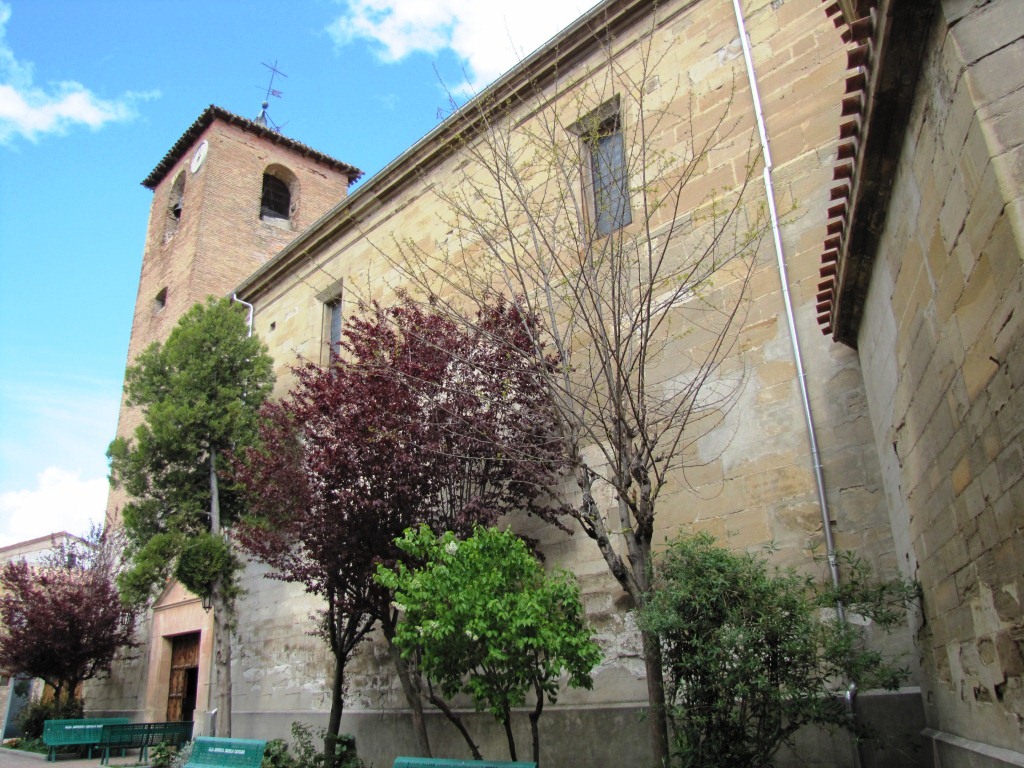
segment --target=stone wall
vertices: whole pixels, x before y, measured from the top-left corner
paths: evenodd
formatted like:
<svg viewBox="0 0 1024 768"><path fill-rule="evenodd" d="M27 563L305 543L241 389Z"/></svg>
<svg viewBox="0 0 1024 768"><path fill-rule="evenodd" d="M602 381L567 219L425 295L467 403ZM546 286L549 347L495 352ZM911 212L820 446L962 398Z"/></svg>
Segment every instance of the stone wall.
<svg viewBox="0 0 1024 768"><path fill-rule="evenodd" d="M815 299L846 64L839 35L818 2L763 0L745 3L784 216L782 235L830 506L838 545L865 557L882 576L899 572L858 354L821 338L815 327ZM658 537L707 529L731 547L756 551L772 545L776 562L826 575L811 550L821 553L822 523L779 278L769 237L760 249L732 361L745 383L718 427L695 443L690 469L676 477L659 502ZM401 257L401 243L411 240L425 248L438 247L452 237L439 191L455 189L478 171L466 156L451 152L439 136L429 136L376 178L369 180L312 233L303 236L239 289L256 307L256 329L272 351L279 375L277 395L284 396L289 385L288 367L300 358L319 360L324 338L323 303L344 288L346 313L353 312L357 299L392 300L402 281L391 260ZM642 83L650 104L677 116L649 138L653 145L679 153L690 133L718 131L688 194L691 206L746 181L751 202L763 197L759 164L747 175L750 147L756 145L753 111L731 3L704 1L660 4L657 30L649 36L650 18L618 36L616 66L628 72L650 62ZM328 660L319 641L309 637L308 613L318 606L295 587L259 580L259 568L251 568L240 614L254 617L242 623L236 676L237 724L248 733L265 732L265 722L281 733L289 720L325 717ZM540 540L550 567L570 568L580 579L586 608L607 657L596 672L594 691L566 691L546 716L548 723L573 724L573 745L597 743L606 754L608 722L632 722L646 696L643 666L628 603L594 545L581 533L568 538L552 529L525 528ZM364 646L348 670L347 727L356 731L373 763L386 764L411 740L404 723L402 694L388 668L386 651L378 638ZM609 95L602 57L597 53L576 62L561 82L575 84L564 91L545 90L544 107L523 111L524 128L540 125L547 109L564 117L574 104L597 104ZM850 756L847 742L826 744L808 736L817 746L790 759L796 764L843 764ZM903 713L907 722L920 724L916 678L889 711L878 698L863 697L864 708ZM889 651L915 656L909 630L883 645ZM665 355L665 376L686 376L678 355ZM550 766L575 764L571 749L551 757ZM608 762L631 762L628 745L621 755L607 753ZM918 759L891 752L886 759L903 764ZM599 501L611 513L613 497L606 492ZM626 111L626 124L637 125L639 116ZM495 728L482 738L498 745ZM888 727L898 718L882 717Z"/></svg>
<svg viewBox="0 0 1024 768"><path fill-rule="evenodd" d="M976 3L942 0L928 47L858 339L876 445L901 568L921 582L924 592L921 643L924 660L927 716L943 766L1020 764L1024 757L1024 615L1024 550L1020 531L1024 525L1024 331L1022 296L1024 239L1024 8L1013 0Z"/></svg>

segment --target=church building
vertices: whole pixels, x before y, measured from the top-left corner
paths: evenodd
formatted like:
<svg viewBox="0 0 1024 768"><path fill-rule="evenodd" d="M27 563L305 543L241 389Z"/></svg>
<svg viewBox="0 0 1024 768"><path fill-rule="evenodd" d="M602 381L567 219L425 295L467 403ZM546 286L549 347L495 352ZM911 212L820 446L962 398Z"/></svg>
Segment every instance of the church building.
<svg viewBox="0 0 1024 768"><path fill-rule="evenodd" d="M724 267L705 300L715 307L740 302L719 387L741 380L713 426L693 443L691 460L658 502L657 536L706 530L733 550L773 551L772 562L828 576L812 554L832 547L857 554L879 574L918 580L921 602L902 633L870 639L909 664L911 677L897 692L860 691L857 712L898 740L899 750L854 749L846 736L806 731L775 765L1024 766L1024 119L1024 8L1014 0L605 0L350 193L360 170L213 105L186 130L144 182L153 198L128 359L167 335L182 313L209 295L231 296L253 307L253 327L275 359L278 398L291 387L290 367L301 360L324 362L341 323L362 299L389 302L417 285L404 265L415 257L476 259L488 245L457 212L484 208L497 160L522 173L541 168L539 145L579 164L567 173L592 232L664 245L666 257L681 262L705 246L723 204L755 232L748 277ZM548 565L577 573L587 614L605 656L590 691L565 690L540 721L546 766L639 764L650 751L636 723L646 702L645 670L630 606L591 539L537 525L527 531L540 541ZM329 707L331 656L307 619L320 606L300 588L264 578L265 567L250 563L243 577L233 667L233 736L287 737L291 721L323 724ZM143 720L195 719L198 732L208 727L212 615L180 586L171 584L144 620L140 653L86 693L91 711ZM355 734L361 758L380 766L416 749L405 702L382 639L373 639L352 661L342 730ZM656 368L668 386L684 386L702 336L682 334ZM427 714L435 754L463 755L464 744L439 713ZM468 718L486 756L504 758L504 736L485 713ZM652 193L685 179L670 206L651 206ZM117 434L132 434L139 415L122 407ZM663 307L683 325L693 308L680 300ZM125 499L113 492L107 513L113 520ZM611 515L613 494L595 499Z"/></svg>

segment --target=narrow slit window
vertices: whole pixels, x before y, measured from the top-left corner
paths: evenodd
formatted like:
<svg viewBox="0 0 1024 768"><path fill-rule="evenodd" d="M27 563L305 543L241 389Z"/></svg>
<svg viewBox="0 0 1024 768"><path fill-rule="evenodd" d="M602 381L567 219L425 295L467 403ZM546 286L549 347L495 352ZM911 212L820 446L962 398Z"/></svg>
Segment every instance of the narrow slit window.
<svg viewBox="0 0 1024 768"><path fill-rule="evenodd" d="M171 187L168 202L164 236L164 242L169 241L174 235L178 228L182 217L185 182L185 176L182 172L175 180Z"/></svg>
<svg viewBox="0 0 1024 768"><path fill-rule="evenodd" d="M167 287L163 287L156 295L153 302L153 309L154 313L160 312L162 310L166 307L168 290Z"/></svg>

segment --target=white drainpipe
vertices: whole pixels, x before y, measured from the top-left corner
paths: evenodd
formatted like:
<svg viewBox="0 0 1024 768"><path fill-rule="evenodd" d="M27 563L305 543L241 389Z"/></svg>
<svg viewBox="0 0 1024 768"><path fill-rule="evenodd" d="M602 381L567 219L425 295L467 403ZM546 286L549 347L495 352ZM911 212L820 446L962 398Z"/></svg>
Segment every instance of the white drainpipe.
<svg viewBox="0 0 1024 768"><path fill-rule="evenodd" d="M236 293L232 293L232 301L242 304L248 308L247 322L248 328L248 336L251 337L253 328L254 309L253 305L238 298Z"/></svg>
<svg viewBox="0 0 1024 768"><path fill-rule="evenodd" d="M796 328L772 179L772 161L769 142L755 72L754 65L740 0L732 0L755 112L764 160L763 176L770 216L779 274L789 333L797 374L807 435L809 440L818 499L821 514L828 564L832 583L838 592L841 582L832 529L832 522L825 491L825 484L807 387L798 334ZM851 681L845 695L846 704L851 718L855 718L856 683ZM861 768L862 760L859 743L854 739L854 767ZM841 600L836 601L837 620L844 623L846 618L844 605Z"/></svg>

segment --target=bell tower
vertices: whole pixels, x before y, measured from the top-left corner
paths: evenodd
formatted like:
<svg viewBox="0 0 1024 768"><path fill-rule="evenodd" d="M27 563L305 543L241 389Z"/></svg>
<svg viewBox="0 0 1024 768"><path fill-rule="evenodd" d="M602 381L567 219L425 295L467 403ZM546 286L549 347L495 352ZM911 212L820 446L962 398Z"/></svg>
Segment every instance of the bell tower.
<svg viewBox="0 0 1024 768"><path fill-rule="evenodd" d="M151 343L165 339L183 313L209 296L226 296L245 278L270 259L304 229L345 198L349 186L363 174L359 169L323 154L268 127L266 119L248 120L211 104L185 132L142 183L153 194L128 353L129 364ZM139 414L122 404L116 434L129 437L139 424ZM124 497L115 489L108 498L107 519L115 519Z"/></svg>
<svg viewBox="0 0 1024 768"><path fill-rule="evenodd" d="M324 155L267 127L267 120L249 120L210 105L185 132L142 183L153 193L128 353L129 365L149 344L166 339L182 314L209 296L225 296L311 224L346 197L349 186L362 175L357 168ZM142 663L119 665L103 685L94 685L88 696L95 710L151 721L184 718L187 713L202 713L209 708L209 680L212 661L212 616L201 608L200 601L177 583L171 583L146 615L140 635L146 639L138 650ZM131 437L141 421L141 412L122 403L116 434ZM117 524L126 495L120 487L109 493L106 514L107 524Z"/></svg>

